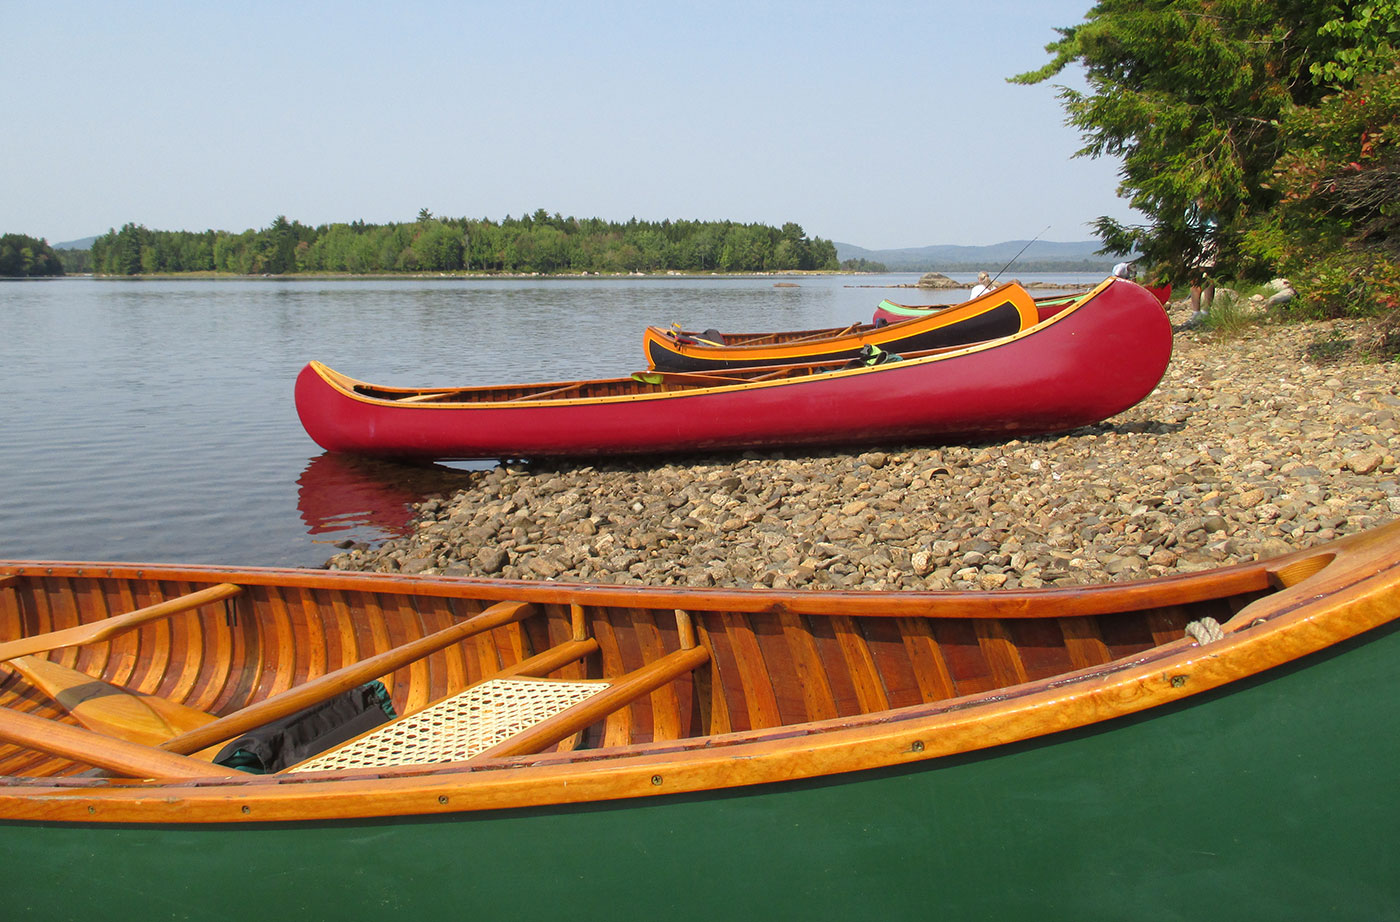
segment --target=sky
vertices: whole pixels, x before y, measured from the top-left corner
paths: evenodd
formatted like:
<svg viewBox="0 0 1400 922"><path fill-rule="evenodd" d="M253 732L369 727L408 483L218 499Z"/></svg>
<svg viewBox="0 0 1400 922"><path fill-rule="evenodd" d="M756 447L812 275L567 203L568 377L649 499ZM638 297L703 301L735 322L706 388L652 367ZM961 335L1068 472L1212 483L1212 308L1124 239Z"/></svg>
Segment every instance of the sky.
<svg viewBox="0 0 1400 922"><path fill-rule="evenodd" d="M421 207L443 217L501 218L537 211L621 221L679 219L800 224L808 235L873 249L1028 240L1088 241L1095 217L1136 218L1117 193L1118 161L1073 157L1083 140L1065 121L1056 85L1084 86L1077 66L1039 86L1014 86L1005 78L1043 65L1056 28L1080 23L1092 0L787 2L547 2L543 0L346 2L0 2L0 79L8 89L0 130L0 233L23 233L59 244L134 222L161 231L266 228L279 214L305 223L414 221Z"/></svg>

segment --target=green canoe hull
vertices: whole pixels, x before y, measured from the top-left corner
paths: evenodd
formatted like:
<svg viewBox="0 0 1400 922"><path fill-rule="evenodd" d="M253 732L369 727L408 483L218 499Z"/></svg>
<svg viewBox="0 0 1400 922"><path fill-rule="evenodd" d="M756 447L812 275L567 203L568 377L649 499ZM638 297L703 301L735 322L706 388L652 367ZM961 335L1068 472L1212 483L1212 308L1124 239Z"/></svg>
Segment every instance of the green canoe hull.
<svg viewBox="0 0 1400 922"><path fill-rule="evenodd" d="M898 770L725 792L552 809L517 810L398 821L350 821L326 825L148 826L0 824L4 918L53 920L276 919L764 919L870 918L875 919L1400 919L1400 871L1393 837L1400 822L1400 699L1392 682L1400 662L1400 629L1387 627L1283 669L1171 707L1030 743Z"/></svg>

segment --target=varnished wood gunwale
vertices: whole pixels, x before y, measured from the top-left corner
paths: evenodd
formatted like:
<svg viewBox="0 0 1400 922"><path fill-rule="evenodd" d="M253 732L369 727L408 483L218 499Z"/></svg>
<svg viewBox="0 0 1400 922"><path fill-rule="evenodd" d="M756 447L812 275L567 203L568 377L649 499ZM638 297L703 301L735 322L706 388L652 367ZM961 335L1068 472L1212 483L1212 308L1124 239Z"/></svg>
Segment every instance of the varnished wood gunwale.
<svg viewBox="0 0 1400 922"><path fill-rule="evenodd" d="M1130 655L1006 687L906 706L798 723L777 723L698 736L483 761L480 765L332 772L290 781L274 776L193 783L52 778L0 778L0 817L93 822L192 822L305 820L419 814L570 803L712 789L900 765L1036 737L1165 704L1264 671L1393 620L1400 609L1400 524L1321 548L1199 579L1216 587L1237 586L1244 571L1253 574L1248 591L1193 603L1163 592L1152 606L1136 605L1132 631L1108 631L1106 647L1143 644ZM972 597L956 607L934 606L933 633L955 620L972 630L967 652L1016 641L1016 630L1056 631L1080 645L1063 656L1102 660L1090 633L1067 631L1065 624L1116 626L1112 616L1077 622L1048 606L1034 606L1046 620L1018 628L1015 622L968 617ZM717 605L710 590L686 592L697 638L713 652L718 674L710 676L711 692L726 681L721 654L729 623L763 626L777 640L793 622L772 605L737 615ZM876 664L893 654L882 629L864 630L862 618L837 608L806 615L809 621L845 630L838 655L869 680L882 672L861 666L867 659ZM1225 637L1204 647L1184 637L1155 646L1182 619L1210 611L1225 614ZM586 594L576 600L617 633L624 631L624 611L598 611ZM926 662L937 648L915 630L901 634ZM1019 677L1014 659L985 667L1003 679ZM724 700L732 717L752 706L745 693ZM925 684L934 695L948 691L936 667ZM719 711L697 679L697 708ZM630 594L631 608L657 609L652 598ZM1027 676L1047 667L1021 657ZM1324 555L1332 562L1320 568L1299 565ZM20 698L7 683L0 683L0 697ZM1310 572L1286 586L1282 573ZM627 659L626 644L614 644L619 663ZM956 686L958 667L948 663L948 675ZM1257 578L1278 590L1265 596ZM793 700L785 691L772 700Z"/></svg>
<svg viewBox="0 0 1400 922"><path fill-rule="evenodd" d="M437 576L392 576L370 573L276 568L198 567L174 564L108 563L0 560L0 572L27 577L55 576L120 581L159 579L222 583L236 579L242 586L297 587L373 593L378 586L392 586L392 592L414 595L483 600L490 602L518 599L543 604L607 606L815 615L837 612L864 617L1035 618L1110 614L1261 592L1276 587L1270 562L1247 562L1208 571L1098 585L1015 590L866 592L853 590L778 590L710 589L573 583L558 581L519 581ZM22 636L26 628L14 616L8 621L0 620L0 636Z"/></svg>

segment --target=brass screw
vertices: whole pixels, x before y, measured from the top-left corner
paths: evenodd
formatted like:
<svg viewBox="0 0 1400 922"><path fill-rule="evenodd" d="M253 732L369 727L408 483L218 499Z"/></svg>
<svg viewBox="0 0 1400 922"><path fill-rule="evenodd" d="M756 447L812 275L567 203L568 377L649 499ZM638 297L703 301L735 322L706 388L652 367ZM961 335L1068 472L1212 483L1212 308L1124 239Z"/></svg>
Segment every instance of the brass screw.
<svg viewBox="0 0 1400 922"><path fill-rule="evenodd" d="M911 751L916 752L923 752L925 747L923 741L917 740L911 744Z"/></svg>
<svg viewBox="0 0 1400 922"><path fill-rule="evenodd" d="M656 786L660 786L662 783L662 776L658 775L653 775L651 778L652 785Z"/></svg>
<svg viewBox="0 0 1400 922"><path fill-rule="evenodd" d="M440 795L437 799L440 805L446 805L449 801L448 795Z"/></svg>
<svg viewBox="0 0 1400 922"><path fill-rule="evenodd" d="M1183 675L1176 675L1171 677L1170 681L1173 688L1182 688L1187 682L1189 676Z"/></svg>

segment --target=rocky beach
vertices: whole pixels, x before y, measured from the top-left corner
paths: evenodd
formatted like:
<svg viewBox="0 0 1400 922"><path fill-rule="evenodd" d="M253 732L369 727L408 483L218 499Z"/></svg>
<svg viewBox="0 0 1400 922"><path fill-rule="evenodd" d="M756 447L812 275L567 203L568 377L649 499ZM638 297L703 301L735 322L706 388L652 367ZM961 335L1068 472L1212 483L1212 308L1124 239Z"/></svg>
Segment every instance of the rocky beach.
<svg viewBox="0 0 1400 922"><path fill-rule="evenodd" d="M772 452L661 459L522 463L473 474L465 490L421 503L411 536L347 549L326 562L333 569L660 585L901 590L1034 588L1145 578L1267 557L1368 528L1400 516L1396 416L1400 409L1400 363L1368 361L1344 344L1367 333L1359 320L1304 324L1261 323L1229 337L1199 329L1177 329L1172 361L1159 387L1136 407L1102 423L1053 437L963 446L889 447L859 451ZM1182 325L1191 312L1180 302L1168 306L1174 324Z"/></svg>

